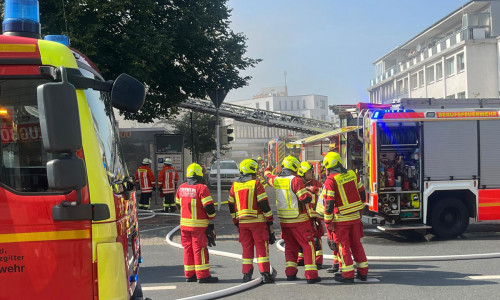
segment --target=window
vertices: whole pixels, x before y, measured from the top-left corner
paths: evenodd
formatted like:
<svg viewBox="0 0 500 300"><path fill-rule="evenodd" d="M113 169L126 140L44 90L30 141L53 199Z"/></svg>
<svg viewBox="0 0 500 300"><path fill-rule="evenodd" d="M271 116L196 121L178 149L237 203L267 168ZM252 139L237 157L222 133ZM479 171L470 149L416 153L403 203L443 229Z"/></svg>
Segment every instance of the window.
<svg viewBox="0 0 500 300"><path fill-rule="evenodd" d="M459 53L457 56L457 72L460 72L464 70L465 68L464 53Z"/></svg>
<svg viewBox="0 0 500 300"><path fill-rule="evenodd" d="M400 95L404 93L403 81L402 80L398 80L400 81L397 81L397 94Z"/></svg>
<svg viewBox="0 0 500 300"><path fill-rule="evenodd" d="M454 74L455 72L455 57L451 57L445 60L445 76L450 76Z"/></svg>
<svg viewBox="0 0 500 300"><path fill-rule="evenodd" d="M422 69L421 72L420 70L418 74L419 80L419 87L423 87L424 85L424 72Z"/></svg>
<svg viewBox="0 0 500 300"><path fill-rule="evenodd" d="M279 110L281 110L281 101L279 101L278 104Z"/></svg>
<svg viewBox="0 0 500 300"><path fill-rule="evenodd" d="M300 110L299 101L298 99L296 102L296 109L299 110Z"/></svg>
<svg viewBox="0 0 500 300"><path fill-rule="evenodd" d="M443 74L442 67L442 63L440 62L436 64L436 80L438 80L442 79Z"/></svg>
<svg viewBox="0 0 500 300"><path fill-rule="evenodd" d="M37 100L37 87L42 84L49 82L45 80L17 79L19 80L3 80L0 84L0 107L5 110L0 116L1 143L0 144L0 183L21 192L43 192L48 191L48 187L46 167L47 161L53 159L52 155L45 152L42 143L42 137L38 115Z"/></svg>
<svg viewBox="0 0 500 300"><path fill-rule="evenodd" d="M465 96L465 92L459 92L461 93L457 93L457 97L458 99L462 99L467 98Z"/></svg>
<svg viewBox="0 0 500 300"><path fill-rule="evenodd" d="M306 101L307 100L303 99L303 109L306 109Z"/></svg>
<svg viewBox="0 0 500 300"><path fill-rule="evenodd" d="M285 100L285 110L284 108L285 111L288 110L287 106L287 102Z"/></svg>
<svg viewBox="0 0 500 300"><path fill-rule="evenodd" d="M269 101L266 101L266 110L270 110L270 105Z"/></svg>
<svg viewBox="0 0 500 300"><path fill-rule="evenodd" d="M448 95L447 94L446 99L455 99L455 94L450 94L452 95Z"/></svg>
<svg viewBox="0 0 500 300"><path fill-rule="evenodd" d="M434 70L434 66L429 66L431 67L427 67L426 72L427 79L427 83L431 83L434 82L435 78Z"/></svg>
<svg viewBox="0 0 500 300"><path fill-rule="evenodd" d="M259 103L254 104L256 105L256 109L259 109Z"/></svg>
<svg viewBox="0 0 500 300"><path fill-rule="evenodd" d="M325 100L321 100L320 104L321 102L321 108L324 109L325 107Z"/></svg>
<svg viewBox="0 0 500 300"><path fill-rule="evenodd" d="M417 75L416 73L411 75L410 76L410 88L412 89L416 89L418 85L417 81L418 77L417 79Z"/></svg>

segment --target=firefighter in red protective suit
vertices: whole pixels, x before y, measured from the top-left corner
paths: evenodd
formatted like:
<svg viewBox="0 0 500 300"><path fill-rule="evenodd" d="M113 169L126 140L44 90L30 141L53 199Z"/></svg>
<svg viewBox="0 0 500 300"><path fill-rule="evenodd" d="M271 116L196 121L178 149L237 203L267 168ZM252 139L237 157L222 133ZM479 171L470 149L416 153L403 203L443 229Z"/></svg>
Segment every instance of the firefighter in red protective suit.
<svg viewBox="0 0 500 300"><path fill-rule="evenodd" d="M234 224L238 227L239 235L239 240L242 246L242 264L243 282L247 282L251 280L253 272L254 246L256 251L257 260L263 283L273 283L276 274L271 275L268 246L269 244L269 227L273 225L273 215L269 204L268 197L262 185L256 178L256 172L259 167L257 162L251 159L245 159L240 164L240 170L241 176L231 187L228 200L229 208Z"/></svg>
<svg viewBox="0 0 500 300"><path fill-rule="evenodd" d="M306 205L312 201L312 197L308 192L301 178L296 175L300 166L300 162L294 156L286 156L282 163L282 170L276 178L269 174L270 185L275 186L277 209L282 231L282 237L285 242L285 251L286 267L285 271L288 281L292 281L297 279L297 263L299 246L301 246L304 252L305 276L309 284L320 282L321 278L318 275L315 259L314 234L310 218L307 213Z"/></svg>
<svg viewBox="0 0 500 300"><path fill-rule="evenodd" d="M218 282L218 278L210 275L209 268L209 258L207 246L209 239L209 220L215 218L216 214L214 203L207 186L203 183L203 175L201 166L195 163L189 165L186 171L187 181L179 186L176 195L176 202L180 207L181 218L180 222L181 236L181 243L184 249L184 271L187 282L212 283Z"/></svg>
<svg viewBox="0 0 500 300"><path fill-rule="evenodd" d="M158 176L158 183L161 195L163 199L163 212L169 212L173 213L176 211L175 196L175 192L176 186L179 180L178 172L172 165L172 160L169 158L165 158L163 168L160 172Z"/></svg>
<svg viewBox="0 0 500 300"><path fill-rule="evenodd" d="M136 183L140 186L141 193L138 206L139 209L150 209L150 203L153 191L155 187L155 179L154 174L150 167L151 161L149 158L144 158L142 161L142 165L136 170L135 175L135 179Z"/></svg>
<svg viewBox="0 0 500 300"><path fill-rule="evenodd" d="M313 178L314 174L313 175L314 170L312 164L308 162L302 162L299 169L297 174L301 177L305 185L307 190L311 195L312 199L311 203L307 204L306 207L309 215L311 219L311 225L313 226L314 234L314 242L316 253L315 251L316 258L315 262L318 269L322 269L323 260L322 237L324 234L324 228L321 219L316 211L316 205L320 190L322 186L320 182ZM298 264L299 266L304 265L303 254L302 248L299 248L299 255Z"/></svg>
<svg viewBox="0 0 500 300"><path fill-rule="evenodd" d="M336 273L334 279L337 281L345 283L353 283L355 275L352 256L356 262L357 270L356 278L366 282L368 271L368 264L364 249L361 243L361 239L363 235L363 227L361 221L361 211L364 206L363 200L365 195L364 188L358 176L354 171L345 169L342 165L340 155L334 152L330 152L324 157L323 164L327 172L327 178L324 184L324 188L325 211L324 218L328 228L335 232L339 247L339 251L342 263L342 273Z"/></svg>

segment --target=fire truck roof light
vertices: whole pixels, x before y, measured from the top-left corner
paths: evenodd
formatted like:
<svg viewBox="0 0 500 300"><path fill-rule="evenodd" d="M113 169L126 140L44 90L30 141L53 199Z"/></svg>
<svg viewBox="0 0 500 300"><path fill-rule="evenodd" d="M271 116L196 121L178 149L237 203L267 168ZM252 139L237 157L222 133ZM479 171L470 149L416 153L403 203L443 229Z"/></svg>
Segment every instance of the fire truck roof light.
<svg viewBox="0 0 500 300"><path fill-rule="evenodd" d="M64 35L48 35L44 37L44 40L53 41L53 42L57 42L64 45L69 47L70 43L69 37Z"/></svg>
<svg viewBox="0 0 500 300"><path fill-rule="evenodd" d="M7 35L14 35L38 38L40 37L41 27L39 17L39 4L38 0L5 0L4 9L4 20L2 24L3 33Z"/></svg>
<svg viewBox="0 0 500 300"><path fill-rule="evenodd" d="M8 113L7 109L0 108L0 115L5 116L3 115L8 115Z"/></svg>

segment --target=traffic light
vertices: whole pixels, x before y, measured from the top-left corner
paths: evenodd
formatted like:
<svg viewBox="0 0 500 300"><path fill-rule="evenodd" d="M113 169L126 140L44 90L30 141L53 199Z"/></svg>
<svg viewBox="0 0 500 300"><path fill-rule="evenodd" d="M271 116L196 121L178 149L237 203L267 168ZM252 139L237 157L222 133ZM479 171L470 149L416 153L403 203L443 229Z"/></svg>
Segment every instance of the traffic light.
<svg viewBox="0 0 500 300"><path fill-rule="evenodd" d="M223 145L228 144L229 142L234 140L234 136L229 136L232 134L233 134L234 129L228 128L228 126L221 126L219 127L220 143Z"/></svg>
<svg viewBox="0 0 500 300"><path fill-rule="evenodd" d="M227 141L228 143L234 140L234 136L235 135L231 136L232 133L233 135L234 129L228 128L226 129Z"/></svg>

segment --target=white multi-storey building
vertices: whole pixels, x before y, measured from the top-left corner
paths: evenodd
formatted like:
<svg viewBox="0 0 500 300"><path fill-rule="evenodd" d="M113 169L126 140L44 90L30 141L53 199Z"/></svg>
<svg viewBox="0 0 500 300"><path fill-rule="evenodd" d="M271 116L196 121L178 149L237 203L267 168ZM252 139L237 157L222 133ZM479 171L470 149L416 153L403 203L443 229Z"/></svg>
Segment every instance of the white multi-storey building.
<svg viewBox="0 0 500 300"><path fill-rule="evenodd" d="M286 86L282 87L263 88L260 94L253 97L253 99L236 101L231 101L232 104L277 112L309 118L328 121L328 97L319 95L308 95L288 96L287 90ZM234 135L235 139L231 144L233 155L236 160L238 155L245 157L253 157L262 156L265 152L268 142L272 139L292 139L304 136L304 134L284 129L262 126L226 119L224 124L229 125L234 129Z"/></svg>
<svg viewBox="0 0 500 300"><path fill-rule="evenodd" d="M499 75L500 69L499 59L500 39L500 1L496 0L489 1L470 1L429 27L419 34L374 62L376 76L368 89L371 103L390 103L394 100L407 97L416 98L495 98L499 96L500 79Z"/></svg>

